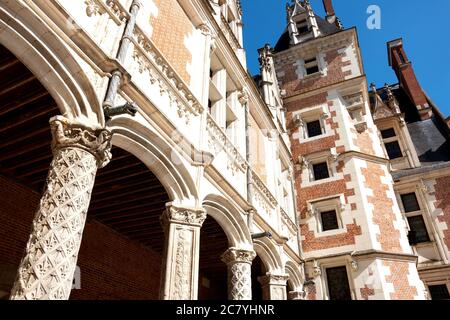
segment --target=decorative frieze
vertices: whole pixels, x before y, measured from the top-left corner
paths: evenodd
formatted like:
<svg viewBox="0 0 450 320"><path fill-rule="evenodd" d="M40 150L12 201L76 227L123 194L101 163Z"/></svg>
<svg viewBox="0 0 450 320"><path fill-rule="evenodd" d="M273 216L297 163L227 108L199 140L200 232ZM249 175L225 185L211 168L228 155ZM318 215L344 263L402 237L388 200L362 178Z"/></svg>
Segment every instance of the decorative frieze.
<svg viewBox="0 0 450 320"><path fill-rule="evenodd" d="M106 13L119 25L126 22L129 16L129 13L123 7L118 0L85 0L84 3L86 6L86 16L91 17L100 16Z"/></svg>
<svg viewBox="0 0 450 320"><path fill-rule="evenodd" d="M213 154L216 155L222 150L224 150L228 156L228 163L227 167L235 174L239 171L245 173L248 167L246 160L242 157L240 153L234 145L229 139L226 134L217 124L211 116L207 113L207 130L209 134L208 137L208 144Z"/></svg>
<svg viewBox="0 0 450 320"><path fill-rule="evenodd" d="M204 109L181 78L171 66L165 58L154 45L144 32L137 27L135 29L135 36L133 40L135 47L133 54L133 60L137 63L139 72L142 73L147 72L150 79L150 84L154 85L157 84L161 95L166 94L169 98L171 106L176 106L179 117L185 119L188 124L191 116L198 116L203 113Z"/></svg>

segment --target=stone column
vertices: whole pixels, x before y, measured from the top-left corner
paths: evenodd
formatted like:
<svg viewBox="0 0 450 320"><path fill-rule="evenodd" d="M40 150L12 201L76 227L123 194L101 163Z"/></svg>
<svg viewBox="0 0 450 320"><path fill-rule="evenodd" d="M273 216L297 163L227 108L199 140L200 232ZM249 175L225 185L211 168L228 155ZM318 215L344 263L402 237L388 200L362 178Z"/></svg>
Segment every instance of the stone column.
<svg viewBox="0 0 450 320"><path fill-rule="evenodd" d="M251 264L256 255L254 251L245 250L233 248L229 248L222 256L222 261L227 264L228 270L228 296L229 300L252 300L252 293Z"/></svg>
<svg viewBox="0 0 450 320"><path fill-rule="evenodd" d="M288 275L276 275L268 273L266 276L259 277L258 280L261 283L263 296L263 300L287 300L287 294L286 290L287 286L287 281L289 277Z"/></svg>
<svg viewBox="0 0 450 320"><path fill-rule="evenodd" d="M111 158L111 133L104 129L94 130L81 125L72 123L66 118L59 116L50 120L51 129L53 138L52 144L53 158L47 178L46 187L33 221L32 230L26 248L25 255L20 264L16 280L11 293L10 299L17 300L21 299L25 300L38 299L48 300L69 298L87 213L97 170L107 164Z"/></svg>
<svg viewBox="0 0 450 320"><path fill-rule="evenodd" d="M161 221L164 229L166 240L163 258L161 289L160 295L162 300L196 300L198 295L199 250L200 248L200 229L206 218L206 213L203 209L183 208L172 206L168 206L161 217Z"/></svg>
<svg viewBox="0 0 450 320"><path fill-rule="evenodd" d="M288 300L305 300L305 295L307 294L303 291L290 291L288 294Z"/></svg>

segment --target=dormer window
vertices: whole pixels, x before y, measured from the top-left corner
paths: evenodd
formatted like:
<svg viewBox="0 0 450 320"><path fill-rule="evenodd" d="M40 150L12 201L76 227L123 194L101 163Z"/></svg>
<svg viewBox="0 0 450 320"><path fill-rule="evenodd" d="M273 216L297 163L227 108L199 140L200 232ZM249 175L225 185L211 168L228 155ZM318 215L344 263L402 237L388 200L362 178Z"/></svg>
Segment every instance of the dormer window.
<svg viewBox="0 0 450 320"><path fill-rule="evenodd" d="M298 35L302 35L308 33L310 30L307 22L306 19L305 20L299 21L297 24L297 29Z"/></svg>
<svg viewBox="0 0 450 320"><path fill-rule="evenodd" d="M320 71L317 59L316 57L312 57L314 58L306 59L305 60L305 67L306 73L307 75L311 75L319 72Z"/></svg>
<svg viewBox="0 0 450 320"><path fill-rule="evenodd" d="M390 160L393 160L404 157L397 137L395 130L392 128L388 128L390 129L381 130L381 134L386 151Z"/></svg>

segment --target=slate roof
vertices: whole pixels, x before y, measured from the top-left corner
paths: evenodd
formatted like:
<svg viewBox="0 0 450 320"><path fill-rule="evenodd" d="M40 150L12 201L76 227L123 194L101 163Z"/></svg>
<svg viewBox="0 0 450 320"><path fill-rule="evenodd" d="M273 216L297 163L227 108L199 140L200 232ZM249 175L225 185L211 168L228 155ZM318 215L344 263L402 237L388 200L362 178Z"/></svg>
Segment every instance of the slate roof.
<svg viewBox="0 0 450 320"><path fill-rule="evenodd" d="M420 168L401 170L393 173L394 180L402 177L441 169L450 166L450 131L444 120L436 111L430 120L420 121L417 109L409 97L404 90L399 84L389 86L392 92L398 101L401 112L405 114L405 119L407 126L409 132L417 153L422 166ZM384 88L377 89L377 91L382 100L386 102L387 98ZM372 95L370 103L374 106L374 100ZM429 102L432 106L432 102Z"/></svg>

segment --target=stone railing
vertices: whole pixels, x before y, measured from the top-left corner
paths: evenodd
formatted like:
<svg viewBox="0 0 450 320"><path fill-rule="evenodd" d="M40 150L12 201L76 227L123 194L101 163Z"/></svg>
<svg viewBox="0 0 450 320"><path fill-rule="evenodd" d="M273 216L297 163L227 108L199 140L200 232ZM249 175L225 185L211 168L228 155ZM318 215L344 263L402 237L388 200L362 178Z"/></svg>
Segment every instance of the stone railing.
<svg viewBox="0 0 450 320"><path fill-rule="evenodd" d="M170 100L170 105L176 105L178 114L180 118L185 118L187 124L191 116L197 116L203 113L204 109L192 93L189 88L171 65L144 32L137 26L134 32L133 42L135 46L133 54L133 58L139 66L139 73L148 72L150 76L150 81L152 85L159 85L160 94L167 94Z"/></svg>
<svg viewBox="0 0 450 320"><path fill-rule="evenodd" d="M208 112L207 114L207 121L208 141L208 145L211 151L215 156L223 150L227 154L228 158L228 162L227 167L234 175L239 171L245 173L248 167L248 165L245 159L234 145L230 140L226 134L214 120Z"/></svg>
<svg viewBox="0 0 450 320"><path fill-rule="evenodd" d="M279 203L278 202L271 192L256 172L252 170L252 177L254 189L254 194L255 206L259 207L265 211L270 217Z"/></svg>
<svg viewBox="0 0 450 320"><path fill-rule="evenodd" d="M289 215L284 209L280 207L281 218L282 222L287 228L291 234L291 235L295 235L297 232L297 226L296 224Z"/></svg>
<svg viewBox="0 0 450 320"><path fill-rule="evenodd" d="M227 21L223 15L221 15L222 27L222 31L230 44L234 51L236 51L239 49L241 49L241 46L233 31L229 25Z"/></svg>
<svg viewBox="0 0 450 320"><path fill-rule="evenodd" d="M98 15L102 15L107 13L114 22L118 25L120 25L125 22L129 18L129 14L125 8L121 4L118 0L85 0L84 3L86 7L86 16L91 17Z"/></svg>

